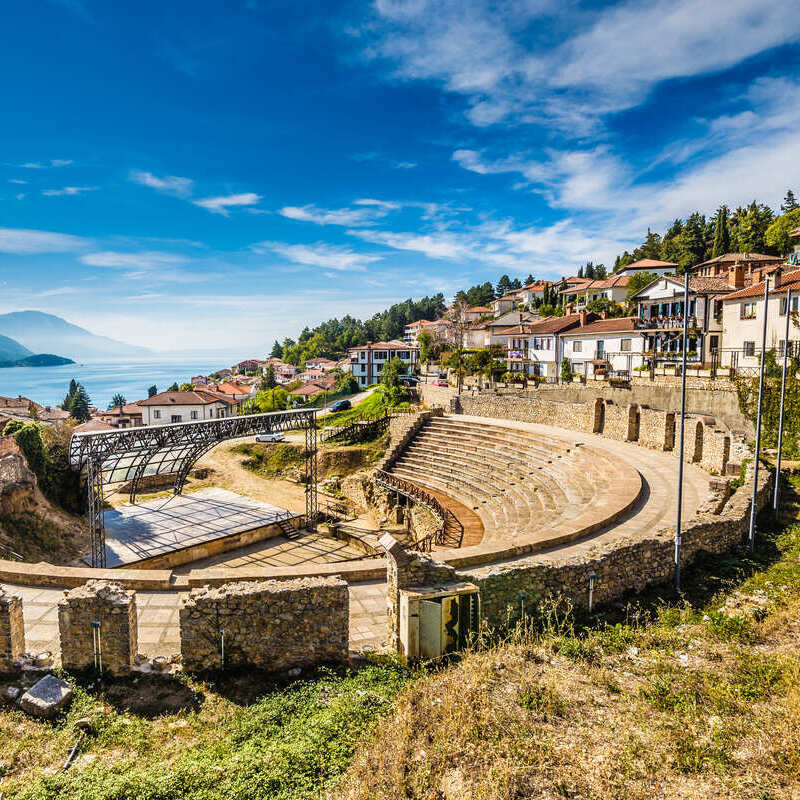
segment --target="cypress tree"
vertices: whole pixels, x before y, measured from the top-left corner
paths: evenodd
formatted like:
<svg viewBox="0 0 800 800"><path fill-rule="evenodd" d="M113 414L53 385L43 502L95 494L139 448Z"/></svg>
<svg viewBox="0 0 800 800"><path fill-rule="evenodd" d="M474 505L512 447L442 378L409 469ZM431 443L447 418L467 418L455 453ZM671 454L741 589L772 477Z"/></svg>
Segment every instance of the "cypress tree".
<svg viewBox="0 0 800 800"><path fill-rule="evenodd" d="M90 400L88 394L82 385L78 384L69 409L71 416L79 422L87 422L90 418L90 410L89 412Z"/></svg>
<svg viewBox="0 0 800 800"><path fill-rule="evenodd" d="M712 252L712 257L718 257L730 251L730 237L728 229L728 211L727 206L723 205L717 211L715 228L714 233L714 240Z"/></svg>

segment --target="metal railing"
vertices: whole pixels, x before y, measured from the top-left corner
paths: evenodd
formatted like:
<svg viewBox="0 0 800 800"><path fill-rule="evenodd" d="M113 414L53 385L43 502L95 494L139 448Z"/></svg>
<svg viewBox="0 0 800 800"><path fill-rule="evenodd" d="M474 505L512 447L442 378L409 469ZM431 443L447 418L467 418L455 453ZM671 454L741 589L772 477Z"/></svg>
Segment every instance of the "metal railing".
<svg viewBox="0 0 800 800"><path fill-rule="evenodd" d="M682 328L684 319L683 315L667 315L649 318L645 318L635 323L636 330ZM689 315L689 328L697 328L697 317L694 315Z"/></svg>
<svg viewBox="0 0 800 800"><path fill-rule="evenodd" d="M430 552L434 545L447 545L453 547L460 547L463 540L464 528L458 518L435 497L420 486L383 470L377 469L373 472L374 479L384 487L403 495L426 507L440 523L440 527L433 533L414 542L414 548L423 552Z"/></svg>
<svg viewBox="0 0 800 800"><path fill-rule="evenodd" d="M388 428L389 422L393 417L409 413L415 413L410 409L392 409L386 412L370 415L360 414L344 425L324 429L319 439L323 443L335 441L349 441L358 442L367 441L382 433Z"/></svg>

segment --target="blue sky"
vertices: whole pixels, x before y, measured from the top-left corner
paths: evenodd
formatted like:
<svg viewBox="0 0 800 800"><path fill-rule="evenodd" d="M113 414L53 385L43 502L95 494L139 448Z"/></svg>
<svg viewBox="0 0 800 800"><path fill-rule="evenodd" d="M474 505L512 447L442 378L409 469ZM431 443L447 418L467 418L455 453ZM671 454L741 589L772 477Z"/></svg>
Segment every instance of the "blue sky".
<svg viewBox="0 0 800 800"><path fill-rule="evenodd" d="M800 192L800 16L773 0L663 0L593 4L550 0L321 2L248 0L122 3L105 0L7 0L0 63L4 116L0 177L0 312L34 308L53 313L100 333L157 348L259 354L276 338L295 336L303 326L346 313L364 317L406 297L456 289L501 275L551 277L573 273L586 260L606 263L641 240L648 226L660 231L675 217L759 198L777 208L788 186Z"/></svg>

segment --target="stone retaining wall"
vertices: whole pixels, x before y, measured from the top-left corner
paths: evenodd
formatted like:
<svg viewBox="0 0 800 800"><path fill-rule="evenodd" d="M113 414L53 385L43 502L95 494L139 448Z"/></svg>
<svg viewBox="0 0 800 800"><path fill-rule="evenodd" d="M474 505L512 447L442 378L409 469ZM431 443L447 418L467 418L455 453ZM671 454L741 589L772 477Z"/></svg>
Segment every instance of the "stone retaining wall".
<svg viewBox="0 0 800 800"><path fill-rule="evenodd" d="M458 412L470 415L513 420L550 425L576 431L597 433L608 438L636 443L651 449L678 452L677 414L671 411L666 412L642 407L637 404L620 404L598 397L587 403L572 403L549 400L546 395L533 392L507 394L486 393L457 397ZM731 443L729 431L715 419L707 417L686 416L684 460L695 463L715 475L724 475L730 457Z"/></svg>
<svg viewBox="0 0 800 800"><path fill-rule="evenodd" d="M94 668L95 661L92 623L99 623L99 630L102 664L103 669L115 674L124 674L133 666L137 653L137 618L135 592L123 589L120 585L106 581L94 581L65 592L65 597L58 603L58 617L60 641L63 667L68 670Z"/></svg>
<svg viewBox="0 0 800 800"><path fill-rule="evenodd" d="M4 590L0 588L0 674L10 673L14 671L14 661L25 651L25 640L22 601L19 596L9 594Z"/></svg>
<svg viewBox="0 0 800 800"><path fill-rule="evenodd" d="M458 571L459 578L478 584L481 594L483 618L491 625L504 625L518 617L520 612L519 593L525 593L528 607L549 595L568 598L577 608L587 608L590 573L594 573L594 604L617 600L629 590L642 591L646 586L669 581L674 573L674 529L666 528L642 539L622 538L592 552L566 559L555 558L512 567L488 567ZM681 564L685 566L691 563L700 552L723 553L742 543L748 529L751 486L746 483L729 500L720 515L702 514L687 524L682 533ZM771 478L762 472L759 480L758 507L763 508L770 496Z"/></svg>
<svg viewBox="0 0 800 800"><path fill-rule="evenodd" d="M273 671L328 662L342 662L347 659L349 635L349 596L347 584L338 578L308 578L288 581L266 581L254 583L230 583L217 588L206 587L192 591L184 601L179 612L182 662L186 671L199 672L227 667L253 666Z"/></svg>

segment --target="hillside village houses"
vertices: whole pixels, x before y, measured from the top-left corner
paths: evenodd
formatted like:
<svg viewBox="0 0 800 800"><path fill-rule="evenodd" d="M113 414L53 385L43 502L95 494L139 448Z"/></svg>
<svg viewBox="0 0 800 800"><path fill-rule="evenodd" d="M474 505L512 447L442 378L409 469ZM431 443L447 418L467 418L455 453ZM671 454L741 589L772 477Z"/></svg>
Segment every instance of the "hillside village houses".
<svg viewBox="0 0 800 800"><path fill-rule="evenodd" d="M645 272L657 276L671 274L676 274L679 264L672 262L667 262L654 259L642 259L619 269L614 275L629 276Z"/></svg>
<svg viewBox="0 0 800 800"><path fill-rule="evenodd" d="M351 371L361 388L378 382L385 366L394 358L400 358L409 370L413 371L419 362L419 348L402 341L391 341L387 342L369 343L365 345L349 349Z"/></svg>
<svg viewBox="0 0 800 800"><path fill-rule="evenodd" d="M587 280L581 285L563 288L560 292L566 303L570 303L579 309L596 300L604 299L617 304L626 300L630 275L615 274L607 278Z"/></svg>

